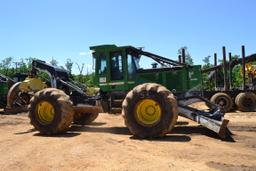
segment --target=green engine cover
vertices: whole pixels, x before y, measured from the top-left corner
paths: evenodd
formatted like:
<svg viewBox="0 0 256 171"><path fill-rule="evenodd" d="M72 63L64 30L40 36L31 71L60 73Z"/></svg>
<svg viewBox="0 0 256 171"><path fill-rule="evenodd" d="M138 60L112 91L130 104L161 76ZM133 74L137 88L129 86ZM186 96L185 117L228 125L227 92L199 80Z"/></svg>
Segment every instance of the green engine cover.
<svg viewBox="0 0 256 171"><path fill-rule="evenodd" d="M155 71L150 72L150 69L148 72L140 73L140 72L136 74L136 79L135 83L136 85L149 82L157 83L162 85L168 88L169 90L179 92L190 91L199 90L201 87L202 81L201 70L200 72L201 67L200 65L196 65L191 67L186 67L176 70L162 71L160 69Z"/></svg>

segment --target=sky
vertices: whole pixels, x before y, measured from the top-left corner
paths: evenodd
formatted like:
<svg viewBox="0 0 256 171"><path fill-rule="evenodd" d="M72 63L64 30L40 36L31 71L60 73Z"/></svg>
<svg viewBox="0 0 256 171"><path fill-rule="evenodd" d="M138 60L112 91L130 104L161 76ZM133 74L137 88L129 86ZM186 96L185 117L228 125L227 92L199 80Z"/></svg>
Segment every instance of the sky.
<svg viewBox="0 0 256 171"><path fill-rule="evenodd" d="M53 58L59 61L59 65L64 65L67 58L80 65L85 62L85 73L89 70L91 70L92 60L89 49L90 46L104 44L131 45L137 47L145 47L145 50L173 59L177 59L177 52L180 47L187 46L189 52L193 59L195 64L202 64L202 59L210 54L212 57L214 52L218 53L218 58L222 58L221 55L222 46L226 46L228 52L241 55L241 45L246 45L246 54L256 53L256 15L255 10L256 4L256 0L154 0L54 0L0 0L0 61L6 57L13 57L16 62L22 58L35 57L49 62ZM73 73L79 73L75 63L73 69ZM213 64L213 57L211 61Z"/></svg>

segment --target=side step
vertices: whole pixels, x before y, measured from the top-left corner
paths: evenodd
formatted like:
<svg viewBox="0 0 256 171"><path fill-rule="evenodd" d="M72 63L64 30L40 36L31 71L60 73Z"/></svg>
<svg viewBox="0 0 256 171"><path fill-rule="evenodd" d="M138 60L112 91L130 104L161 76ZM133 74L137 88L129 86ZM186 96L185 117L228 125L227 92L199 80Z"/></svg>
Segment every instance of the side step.
<svg viewBox="0 0 256 171"><path fill-rule="evenodd" d="M112 96L111 103L111 113L116 114L120 114L122 111L122 103L124 99L121 95L121 97L116 96Z"/></svg>
<svg viewBox="0 0 256 171"><path fill-rule="evenodd" d="M115 107L117 108L113 107L111 109L111 113L116 114L121 114L122 110L122 108L119 108Z"/></svg>

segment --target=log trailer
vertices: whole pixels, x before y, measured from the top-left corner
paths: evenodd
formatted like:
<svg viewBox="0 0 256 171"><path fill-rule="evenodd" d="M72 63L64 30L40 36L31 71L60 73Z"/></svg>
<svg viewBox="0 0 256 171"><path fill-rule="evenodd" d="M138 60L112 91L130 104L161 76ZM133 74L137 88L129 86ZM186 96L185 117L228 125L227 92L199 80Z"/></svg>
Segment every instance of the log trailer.
<svg viewBox="0 0 256 171"><path fill-rule="evenodd" d="M222 48L223 54L223 63L217 66L217 53L214 54L214 66L210 68L202 70L202 73L210 73L209 75L212 81L214 81L215 86L215 90L211 91L205 90L202 95L213 103L219 105L223 111L228 112L237 109L244 112L249 112L256 111L256 98L255 91L256 93L255 77L256 71L254 67L251 63L256 61L256 54L252 54L248 56L245 56L245 48L246 47L242 46L242 57L238 59L232 59L232 55L233 54L229 53L229 60L227 63L226 56L226 48L224 47ZM233 73L233 68L238 65L241 65L242 85L239 87L235 87L232 82L234 81L232 77ZM223 72L223 78L218 78Z"/></svg>
<svg viewBox="0 0 256 171"><path fill-rule="evenodd" d="M88 124L97 118L98 114L103 112L114 113L122 113L126 125L130 131L135 137L142 138L151 138L163 136L173 129L179 115L190 119L215 132L222 138L226 138L228 120L224 119L224 114L218 106L205 99L197 94L191 92L201 86L202 80L201 65L189 65L179 62L130 46L102 45L90 47L90 49L93 53L93 57L95 69L94 81L96 86L100 88L99 93L94 96L88 96L83 89L72 82L66 73L61 70L42 61L34 60L32 64L31 80L19 87L23 92L27 92L31 97L28 107L31 124L42 134L51 135L66 132L72 124ZM37 71L45 71L50 76L49 85L37 82L32 83L33 78L36 78ZM140 62L142 58L149 59L154 61L152 68L143 69ZM203 101L211 108L208 110L200 110L192 105L199 101ZM34 87L34 92L28 90ZM146 61L141 64L147 64Z"/></svg>

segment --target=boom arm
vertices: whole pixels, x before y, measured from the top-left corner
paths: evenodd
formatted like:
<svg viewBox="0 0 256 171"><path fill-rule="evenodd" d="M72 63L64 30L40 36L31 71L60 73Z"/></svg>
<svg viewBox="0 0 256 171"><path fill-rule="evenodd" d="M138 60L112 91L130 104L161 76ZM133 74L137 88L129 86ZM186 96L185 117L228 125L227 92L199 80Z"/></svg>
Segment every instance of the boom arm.
<svg viewBox="0 0 256 171"><path fill-rule="evenodd" d="M46 72L49 76L51 80L51 87L56 88L57 88L57 86L56 82L58 81L62 84L68 87L74 91L75 91L82 95L86 96L85 92L79 87L73 83L72 82L69 78L68 72L64 69L59 68L51 65L45 62L46 61L37 60L33 60L32 65L32 72L35 76L36 71L41 71Z"/></svg>
<svg viewBox="0 0 256 171"><path fill-rule="evenodd" d="M65 81L69 81L69 79L68 72L66 70L62 69L56 67L46 63L45 61L37 60L33 60L32 63L32 73L35 74L37 70L38 71L41 71L46 72L49 76L51 80L51 87L55 88L57 87L56 82L57 79L59 78Z"/></svg>
<svg viewBox="0 0 256 171"><path fill-rule="evenodd" d="M168 66L188 66L187 64L178 62L174 60L157 55L150 52L144 51L143 50L132 47L131 46L131 50L136 52L141 55L144 55L150 58L163 65Z"/></svg>

